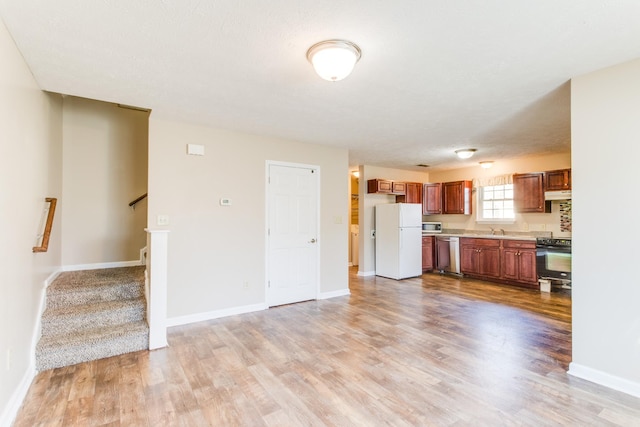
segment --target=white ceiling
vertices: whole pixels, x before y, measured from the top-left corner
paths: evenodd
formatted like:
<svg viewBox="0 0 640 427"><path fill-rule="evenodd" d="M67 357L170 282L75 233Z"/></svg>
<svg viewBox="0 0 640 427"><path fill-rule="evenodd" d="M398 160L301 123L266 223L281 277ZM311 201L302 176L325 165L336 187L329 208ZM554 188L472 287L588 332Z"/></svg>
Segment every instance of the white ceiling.
<svg viewBox="0 0 640 427"><path fill-rule="evenodd" d="M640 1L636 0L449 0L341 0L55 0L0 0L0 13L42 90L149 108L162 117L252 133L349 148L351 165L364 164L412 169L419 163L431 164L433 169L457 167L532 154L570 151L570 78L640 56ZM362 58L350 78L332 84L317 77L304 54L313 43L330 38L345 38L361 46ZM478 154L468 161L455 160L453 150L467 147L478 148Z"/></svg>

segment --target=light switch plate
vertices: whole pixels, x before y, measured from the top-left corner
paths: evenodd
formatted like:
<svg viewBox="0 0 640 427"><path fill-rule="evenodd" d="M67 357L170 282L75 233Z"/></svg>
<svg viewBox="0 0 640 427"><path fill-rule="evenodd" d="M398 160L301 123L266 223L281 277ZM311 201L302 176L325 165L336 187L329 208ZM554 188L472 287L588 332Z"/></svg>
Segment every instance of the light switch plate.
<svg viewBox="0 0 640 427"><path fill-rule="evenodd" d="M167 215L157 215L157 224L158 226L162 226L169 225L169 216Z"/></svg>
<svg viewBox="0 0 640 427"><path fill-rule="evenodd" d="M187 144L187 154L192 155L204 156L205 152L205 148L203 145L195 144Z"/></svg>

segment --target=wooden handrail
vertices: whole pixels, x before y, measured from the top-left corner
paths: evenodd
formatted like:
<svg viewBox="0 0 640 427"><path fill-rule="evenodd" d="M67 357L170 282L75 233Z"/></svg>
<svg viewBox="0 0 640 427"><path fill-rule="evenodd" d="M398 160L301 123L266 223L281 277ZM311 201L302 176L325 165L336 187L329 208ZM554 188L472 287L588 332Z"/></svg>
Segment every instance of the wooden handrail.
<svg viewBox="0 0 640 427"><path fill-rule="evenodd" d="M42 237L42 241L40 246L34 246L32 250L34 253L41 252L47 252L53 221L57 200L56 198L46 198L45 201L50 204L48 214L44 231Z"/></svg>
<svg viewBox="0 0 640 427"><path fill-rule="evenodd" d="M131 202L129 203L129 207L133 207L135 210L135 205L147 197L147 195L149 194L145 193L144 194L140 196Z"/></svg>

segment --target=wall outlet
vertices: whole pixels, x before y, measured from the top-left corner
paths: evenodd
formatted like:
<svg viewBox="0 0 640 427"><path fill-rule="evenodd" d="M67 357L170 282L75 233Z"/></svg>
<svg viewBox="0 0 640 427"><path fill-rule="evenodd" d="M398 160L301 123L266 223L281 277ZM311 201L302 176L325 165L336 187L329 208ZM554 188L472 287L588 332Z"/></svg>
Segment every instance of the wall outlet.
<svg viewBox="0 0 640 427"><path fill-rule="evenodd" d="M157 225L160 226L164 226L169 225L169 216L167 215L157 215Z"/></svg>
<svg viewBox="0 0 640 427"><path fill-rule="evenodd" d="M529 231L529 224L527 223L523 223L523 231Z"/></svg>
<svg viewBox="0 0 640 427"><path fill-rule="evenodd" d="M244 281L243 284L243 288L244 290L248 290L249 288L249 283L248 281Z"/></svg>

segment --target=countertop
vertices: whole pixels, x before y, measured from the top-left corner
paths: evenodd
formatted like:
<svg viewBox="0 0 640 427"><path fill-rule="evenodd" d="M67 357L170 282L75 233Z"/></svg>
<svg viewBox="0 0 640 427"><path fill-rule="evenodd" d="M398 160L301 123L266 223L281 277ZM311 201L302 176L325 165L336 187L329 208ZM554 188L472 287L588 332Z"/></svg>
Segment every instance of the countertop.
<svg viewBox="0 0 640 427"><path fill-rule="evenodd" d="M467 232L463 233L423 233L422 236L449 237L479 238L494 239L518 240L529 241L536 241L537 236L525 234L504 234L506 235L498 234L484 234L481 232Z"/></svg>

